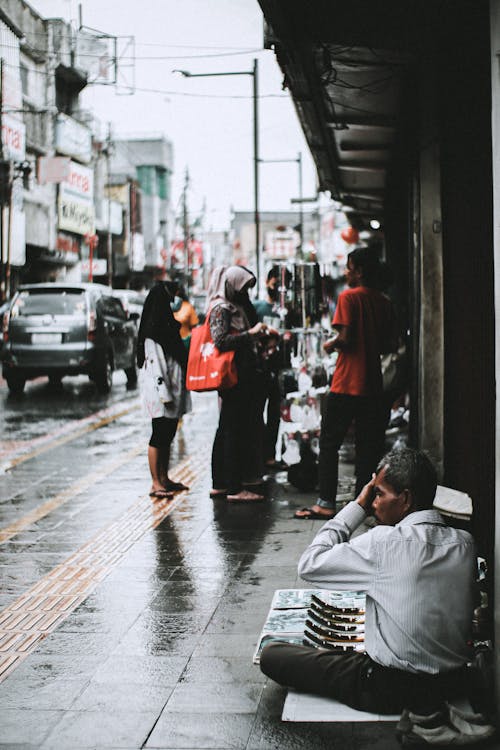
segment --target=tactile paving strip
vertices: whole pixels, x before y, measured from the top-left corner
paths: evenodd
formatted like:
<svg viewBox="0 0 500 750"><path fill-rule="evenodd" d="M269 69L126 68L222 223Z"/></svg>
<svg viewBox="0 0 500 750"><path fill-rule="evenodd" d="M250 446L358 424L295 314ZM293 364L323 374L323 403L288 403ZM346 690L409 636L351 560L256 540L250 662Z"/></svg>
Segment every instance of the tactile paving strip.
<svg viewBox="0 0 500 750"><path fill-rule="evenodd" d="M142 497L135 503L118 519L106 527L92 539L0 613L0 683L37 647L41 640L58 627L112 569L120 560L129 548L149 530L158 526L168 514L189 495L186 491L177 495L173 501L153 501L147 496ZM191 484L199 477L199 467L206 465L205 454L186 458L172 474L173 479Z"/></svg>

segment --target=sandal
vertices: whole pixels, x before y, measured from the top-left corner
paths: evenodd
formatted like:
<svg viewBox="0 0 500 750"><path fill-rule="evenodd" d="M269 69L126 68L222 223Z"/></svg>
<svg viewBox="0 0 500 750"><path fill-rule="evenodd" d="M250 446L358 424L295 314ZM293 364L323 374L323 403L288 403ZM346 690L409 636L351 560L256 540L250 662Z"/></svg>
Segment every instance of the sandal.
<svg viewBox="0 0 500 750"><path fill-rule="evenodd" d="M329 520L335 516L335 510L330 513L320 513L312 508L304 507L294 513L293 518L301 520L322 520L326 521Z"/></svg>
<svg viewBox="0 0 500 750"><path fill-rule="evenodd" d="M149 493L149 496L154 499L158 499L172 500L174 496L174 493L165 489L161 489L157 490L154 490Z"/></svg>
<svg viewBox="0 0 500 750"><path fill-rule="evenodd" d="M165 487L167 491L173 492L177 492L187 490L189 490L189 487L181 482L175 482L170 480L166 480L165 483Z"/></svg>
<svg viewBox="0 0 500 750"><path fill-rule="evenodd" d="M244 503L253 502L259 502L265 499L263 495L252 492L245 490L243 490L235 494L226 495L229 502L240 502Z"/></svg>

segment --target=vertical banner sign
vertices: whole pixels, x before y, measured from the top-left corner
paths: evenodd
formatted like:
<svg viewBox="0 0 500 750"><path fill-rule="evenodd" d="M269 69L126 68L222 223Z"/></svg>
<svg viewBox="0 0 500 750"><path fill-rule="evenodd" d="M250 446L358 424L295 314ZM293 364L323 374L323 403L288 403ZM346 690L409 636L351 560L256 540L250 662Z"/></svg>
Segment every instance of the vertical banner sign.
<svg viewBox="0 0 500 750"><path fill-rule="evenodd" d="M21 178L15 178L12 183L11 210L12 214L10 220L10 263L14 266L23 266L26 261L26 228L25 215L23 203L23 184Z"/></svg>
<svg viewBox="0 0 500 750"><path fill-rule="evenodd" d="M82 235L95 233L95 224L93 194L93 170L72 161L70 165L69 175L59 186L58 211L59 217L58 221L59 229Z"/></svg>

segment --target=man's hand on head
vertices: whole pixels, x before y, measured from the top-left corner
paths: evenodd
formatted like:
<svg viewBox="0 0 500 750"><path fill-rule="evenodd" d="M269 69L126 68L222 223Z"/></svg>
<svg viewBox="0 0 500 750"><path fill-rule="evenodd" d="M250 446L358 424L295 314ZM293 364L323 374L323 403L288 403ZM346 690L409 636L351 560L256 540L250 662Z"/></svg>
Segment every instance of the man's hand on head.
<svg viewBox="0 0 500 750"><path fill-rule="evenodd" d="M368 516L371 512L372 503L375 497L375 486L376 474L372 473L372 478L363 488L360 493L356 501L363 509Z"/></svg>

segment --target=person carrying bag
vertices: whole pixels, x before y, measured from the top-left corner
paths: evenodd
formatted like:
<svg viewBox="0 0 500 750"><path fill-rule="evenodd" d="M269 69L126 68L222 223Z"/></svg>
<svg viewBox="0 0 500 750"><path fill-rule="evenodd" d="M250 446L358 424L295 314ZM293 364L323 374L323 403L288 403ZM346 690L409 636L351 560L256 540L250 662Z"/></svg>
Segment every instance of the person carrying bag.
<svg viewBox="0 0 500 750"><path fill-rule="evenodd" d="M231 266L218 276L218 288L214 290L208 319L213 344L220 354L233 353L237 376L237 383L231 387L222 386L218 389L221 407L219 423L214 442L212 454L212 468L213 488L210 494L213 498L226 496L228 501L245 503L264 500L264 495L245 488L254 485L260 480L262 457L262 416L259 409L259 362L257 354L258 339L266 335L267 325L258 322L255 310L248 296L248 290L256 284L256 278L252 272L241 266Z"/></svg>

